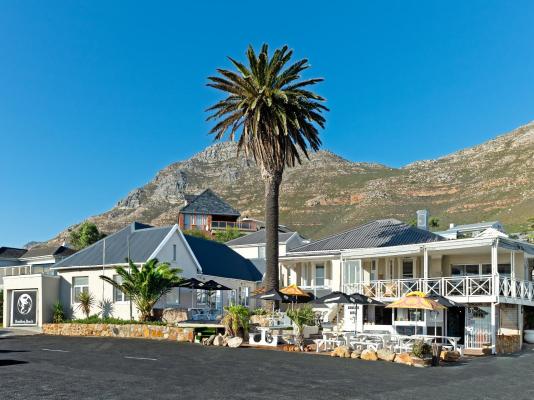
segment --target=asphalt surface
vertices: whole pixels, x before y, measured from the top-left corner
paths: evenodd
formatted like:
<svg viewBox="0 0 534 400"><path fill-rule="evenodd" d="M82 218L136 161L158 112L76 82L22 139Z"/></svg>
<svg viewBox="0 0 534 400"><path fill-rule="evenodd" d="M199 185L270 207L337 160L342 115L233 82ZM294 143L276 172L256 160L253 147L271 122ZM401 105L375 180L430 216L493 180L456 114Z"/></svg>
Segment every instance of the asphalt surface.
<svg viewBox="0 0 534 400"><path fill-rule="evenodd" d="M528 350L518 355L474 359L453 366L421 369L391 363L332 358L333 357L244 348L234 349L211 347L183 343L105 338L84 338L37 336L8 337L0 339L0 399L272 399L410 399L419 398L444 399L532 399L534 395L534 351Z"/></svg>

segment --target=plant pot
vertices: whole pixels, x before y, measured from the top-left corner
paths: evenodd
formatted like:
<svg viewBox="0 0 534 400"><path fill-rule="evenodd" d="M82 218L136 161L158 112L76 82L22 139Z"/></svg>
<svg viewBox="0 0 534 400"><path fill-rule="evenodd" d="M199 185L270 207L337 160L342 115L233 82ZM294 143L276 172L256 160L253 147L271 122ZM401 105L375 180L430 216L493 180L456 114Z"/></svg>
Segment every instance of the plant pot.
<svg viewBox="0 0 534 400"><path fill-rule="evenodd" d="M524 330L524 338L525 342L532 344L534 344L534 330Z"/></svg>

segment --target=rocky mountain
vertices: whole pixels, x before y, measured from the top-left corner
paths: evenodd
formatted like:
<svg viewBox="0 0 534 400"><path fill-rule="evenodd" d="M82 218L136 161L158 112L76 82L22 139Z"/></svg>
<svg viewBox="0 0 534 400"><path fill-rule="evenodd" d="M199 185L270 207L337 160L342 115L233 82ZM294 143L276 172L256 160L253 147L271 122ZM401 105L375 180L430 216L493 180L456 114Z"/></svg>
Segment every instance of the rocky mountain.
<svg viewBox="0 0 534 400"><path fill-rule="evenodd" d="M301 165L286 171L281 192L281 222L298 230L313 239L336 232L374 218L392 217L404 220L412 219L417 209L426 208L441 220L441 227L446 228L449 222L466 223L499 219L512 230L520 229L528 217L534 217L534 121L517 129L478 146L462 150L435 160L418 161L402 168L391 168L383 165L348 161L328 151L319 151ZM236 152L236 144L231 141L212 145L189 159L172 164L160 171L152 181L132 191L111 210L90 218L106 233L112 232L135 220L157 225L175 223L186 193L195 193L209 187L242 212L243 216L263 218L263 184L255 163ZM64 231L53 241L62 241L69 231Z"/></svg>

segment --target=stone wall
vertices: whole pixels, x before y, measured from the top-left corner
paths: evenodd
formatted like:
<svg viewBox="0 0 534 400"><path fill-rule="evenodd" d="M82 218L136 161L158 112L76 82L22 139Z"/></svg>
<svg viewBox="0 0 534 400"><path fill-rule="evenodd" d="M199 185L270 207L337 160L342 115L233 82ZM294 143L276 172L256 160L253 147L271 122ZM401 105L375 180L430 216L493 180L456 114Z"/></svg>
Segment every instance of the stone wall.
<svg viewBox="0 0 534 400"><path fill-rule="evenodd" d="M496 348L496 354L502 354L518 352L521 350L521 335L497 335Z"/></svg>
<svg viewBox="0 0 534 400"><path fill-rule="evenodd" d="M72 336L88 336L105 337L136 338L166 340L182 342L193 342L194 336L194 328L189 328L155 325L133 324L120 325L116 324L90 324L68 323L61 323L57 324L43 324L43 333L49 335Z"/></svg>

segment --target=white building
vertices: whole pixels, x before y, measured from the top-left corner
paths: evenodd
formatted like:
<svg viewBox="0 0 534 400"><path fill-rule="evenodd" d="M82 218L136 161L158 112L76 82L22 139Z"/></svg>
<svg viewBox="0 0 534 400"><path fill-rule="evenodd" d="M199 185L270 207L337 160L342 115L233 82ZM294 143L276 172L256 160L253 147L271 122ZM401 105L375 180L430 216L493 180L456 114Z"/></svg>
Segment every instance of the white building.
<svg viewBox="0 0 534 400"><path fill-rule="evenodd" d="M385 303L391 302L412 291L421 291L430 295L442 296L462 305L433 316L428 313L418 313L405 310L394 312L382 306L358 306L355 318L350 315L355 311L345 307L344 325L346 329L356 329L360 331L376 330L409 334L437 334L461 337L466 348L476 350L489 349L496 351L498 334L514 335L521 342L523 306L534 306L534 283L531 278L534 265L534 246L498 235L452 240L446 240L435 234L391 219L373 221L350 230L291 250L280 261L281 286L293 283L322 295L338 290L348 293L360 293Z"/></svg>
<svg viewBox="0 0 534 400"><path fill-rule="evenodd" d="M83 318L77 298L80 292L91 292L97 304L91 309L91 314L98 314L103 312L98 303L111 305L111 309L105 312L111 316L124 319L137 318L138 314L134 306L122 293L100 279L100 275L106 275L113 279L119 279L114 267L120 265L127 266L127 257L138 265L153 259L163 262L167 262L173 267L182 269L182 277L187 278L193 277L204 281L212 279L232 289L228 291L217 291L210 300L205 291L193 291L183 288L175 288L158 302L156 308L200 308L207 307L208 301L219 309L231 302L249 305L249 295L255 288L255 282L261 279L261 275L251 262L243 258L223 244L182 234L178 226L155 227L135 222L121 230L55 264L52 269L57 274L53 276L41 274L9 277L4 278L4 326L27 325L38 325L50 321L52 306L55 302L60 301L68 317ZM28 303L28 297L36 306L33 318L21 317L18 322L13 316L19 311L17 307ZM18 301L23 294L28 295Z"/></svg>
<svg viewBox="0 0 534 400"><path fill-rule="evenodd" d="M258 231L226 242L227 247L228 246L245 258L253 262L254 264L263 275L265 272L265 267L266 257L265 253L266 237L266 230L263 228ZM279 256L285 256L287 252L292 249L303 245L310 242L308 240L303 238L298 232L292 231L283 226L280 226L279 231Z"/></svg>

